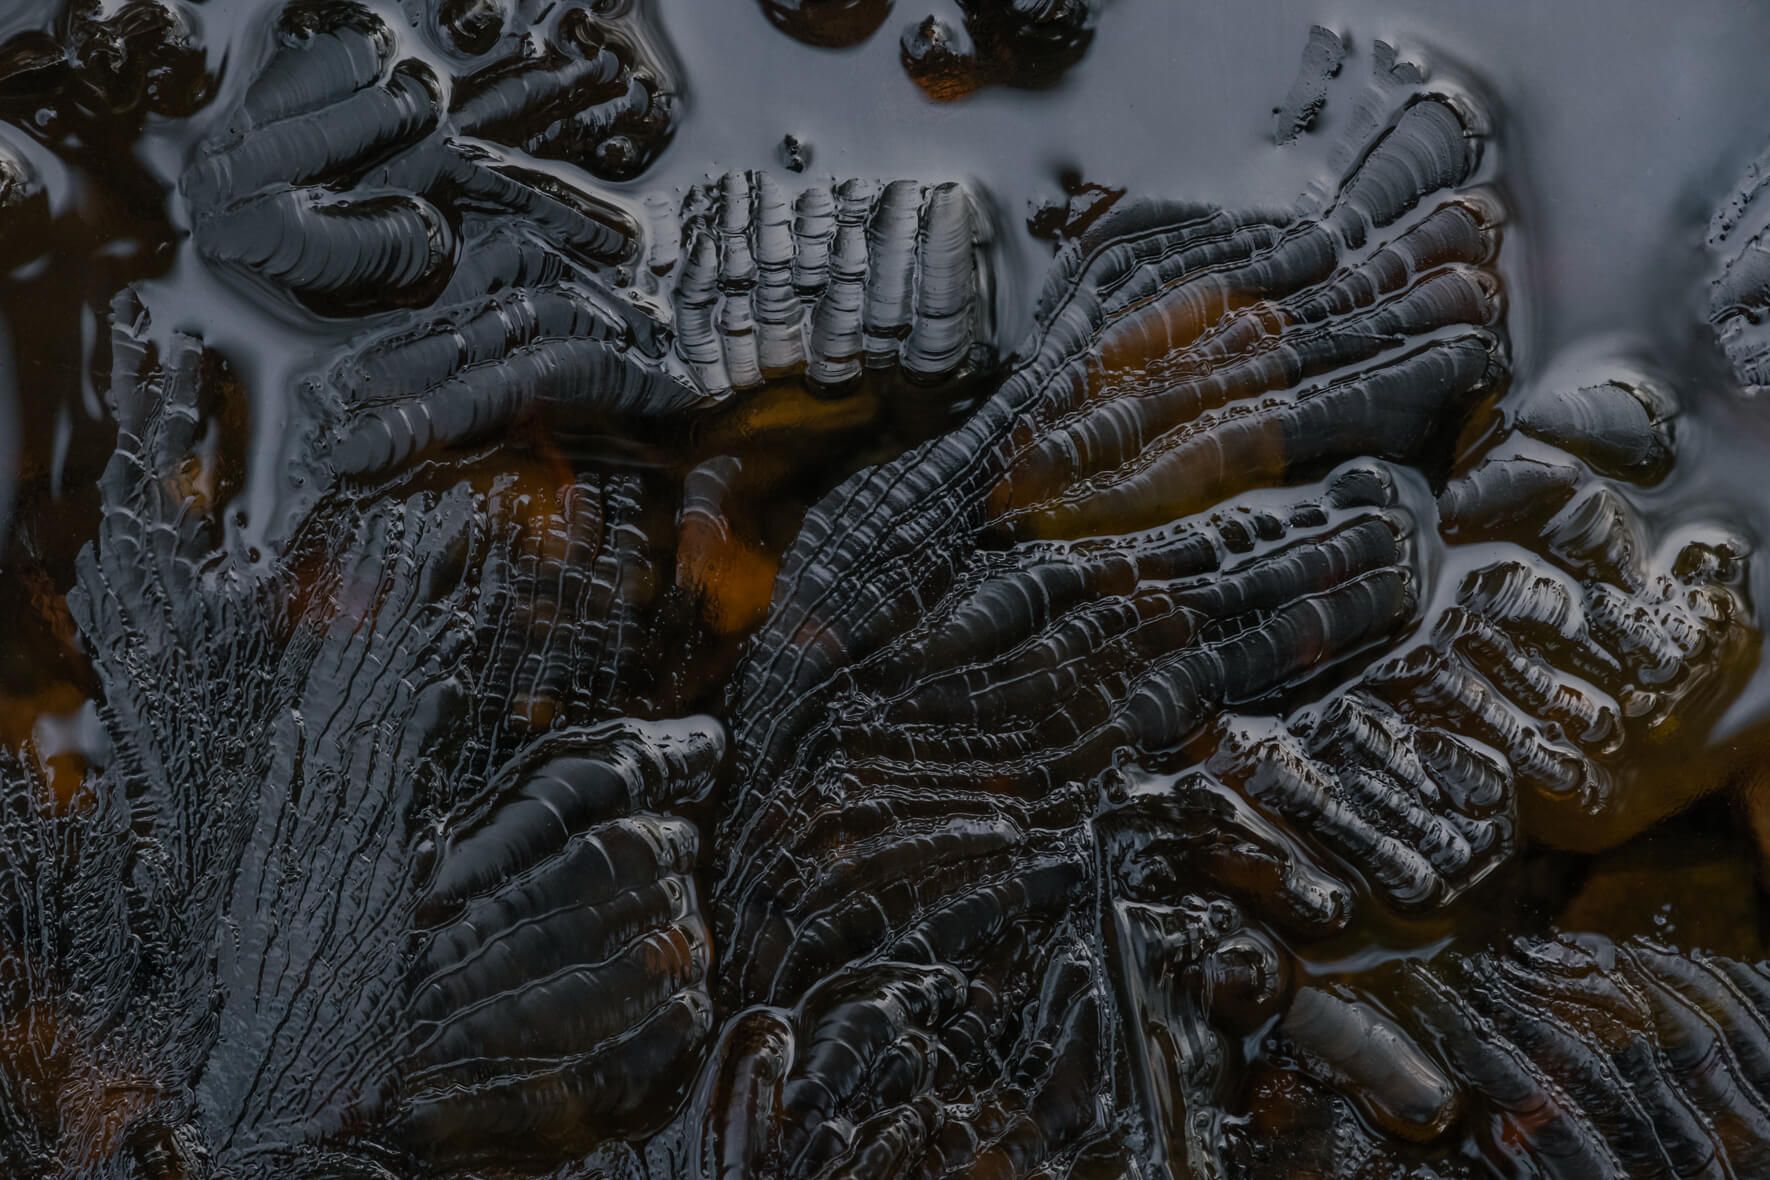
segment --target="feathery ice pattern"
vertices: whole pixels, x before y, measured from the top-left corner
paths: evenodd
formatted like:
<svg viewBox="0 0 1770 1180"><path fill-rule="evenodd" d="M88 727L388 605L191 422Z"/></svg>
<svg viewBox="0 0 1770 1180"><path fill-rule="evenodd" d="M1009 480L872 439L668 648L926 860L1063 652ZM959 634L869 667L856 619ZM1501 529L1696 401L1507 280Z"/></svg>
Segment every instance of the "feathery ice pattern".
<svg viewBox="0 0 1770 1180"><path fill-rule="evenodd" d="M984 205L956 183L830 181L790 194L756 171L640 201L566 184L534 161L563 161L604 180L635 176L670 137L670 53L628 6L409 0L410 27L351 1L289 4L264 29L263 57L184 175L198 253L283 295L364 320L302 391L313 428L293 440L306 495L287 535L254 553L224 517L232 480L215 439L240 380L201 340L153 323L128 291L114 303L110 397L119 435L69 606L91 656L109 748L70 800L56 802L33 748L0 754L0 1161L25 1176L782 1178L1264 1176L1306 1159L1324 1175L1751 1175L1770 1141L1770 984L1760 966L1595 934L1448 950L1335 982L1307 971L1296 950L1362 922L1441 912L1512 859L1522 836L1589 849L1613 844L1677 808L1652 771L1698 749L1757 639L1739 539L1703 522L1663 531L1641 504L1677 463L1676 396L1627 364L1577 388L1511 386L1500 259L1504 221L1479 104L1453 87L1395 73L1336 184L1286 210L1127 202L1077 228L1042 290L1030 339L1002 348ZM744 647L721 692L660 690L675 593L746 544L727 502L763 463L729 448L796 398L834 412L932 393L951 416L902 454L853 466L803 514L766 602L710 616ZM966 21L1070 52L1087 43L1090 4L976 2ZM771 2L774 20L811 41L847 43L888 4ZM118 34L150 58L182 48L173 5ZM29 175L0 169L0 214L17 223L34 207ZM130 67L127 95L175 96L148 67Z"/></svg>

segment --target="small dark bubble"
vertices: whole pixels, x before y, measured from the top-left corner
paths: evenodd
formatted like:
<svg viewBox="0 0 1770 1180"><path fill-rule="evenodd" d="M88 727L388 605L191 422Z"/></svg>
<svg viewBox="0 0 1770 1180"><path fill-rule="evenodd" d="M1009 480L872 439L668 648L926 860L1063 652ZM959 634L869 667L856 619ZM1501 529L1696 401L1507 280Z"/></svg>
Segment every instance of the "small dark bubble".
<svg viewBox="0 0 1770 1180"><path fill-rule="evenodd" d="M810 145L799 137L788 133L783 138L778 151L781 165L789 171L796 173L803 173L811 162L812 153Z"/></svg>
<svg viewBox="0 0 1770 1180"><path fill-rule="evenodd" d="M623 135L613 135L596 146L594 157L597 171L610 175L621 175L631 169L638 159L638 151L632 140Z"/></svg>

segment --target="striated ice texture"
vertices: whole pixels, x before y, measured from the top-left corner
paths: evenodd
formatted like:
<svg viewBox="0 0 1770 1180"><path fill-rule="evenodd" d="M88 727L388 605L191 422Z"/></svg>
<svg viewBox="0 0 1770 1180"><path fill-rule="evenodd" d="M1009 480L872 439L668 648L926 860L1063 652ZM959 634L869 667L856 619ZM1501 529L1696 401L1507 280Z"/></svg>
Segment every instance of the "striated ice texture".
<svg viewBox="0 0 1770 1180"><path fill-rule="evenodd" d="M532 5L500 26L495 14L474 15L449 2L417 21L442 30L452 48L445 78L427 58L406 54L397 28L366 5L293 0L263 28L261 57L236 109L220 122L183 178L199 250L211 262L235 266L323 311L367 312L427 303L440 293L485 221L510 220L537 229L566 254L591 265L612 266L632 259L640 230L630 210L561 183L529 162L536 158L566 160L601 178L636 176L668 141L673 122L667 53L640 13L605 22L591 5Z"/></svg>
<svg viewBox="0 0 1770 1180"><path fill-rule="evenodd" d="M1707 241L1713 272L1710 279L1708 312L1710 324L1740 386L1754 395L1770 382L1770 341L1763 322L1770 303L1770 234L1770 202L1763 193L1770 182L1770 153L1753 161L1727 199L1714 212L1709 223Z"/></svg>
<svg viewBox="0 0 1770 1180"><path fill-rule="evenodd" d="M1509 879L1537 889L1556 849L1612 849L1716 788L1690 768L1756 657L1748 536L1713 498L1662 511L1690 463L1683 396L1649 364L1619 355L1577 381L1514 368L1507 282L1519 273L1486 103L1381 45L1331 178L1295 204L1265 208L1135 198L1077 177L1025 340L1001 339L1013 273L994 248L993 194L943 176L782 180L735 169L670 190L631 185L669 144L685 86L643 3L298 0L251 11L222 69L199 42L213 3L74 4L58 32L13 44L6 74L78 103L83 127L185 129L177 194L194 256L264 309L324 327L300 362L265 367L137 285L111 301L104 400L117 432L64 604L103 734L70 773L61 750L0 747L0 1164L17 1176L762 1180L1196 1177L1757 1176L1770 1158L1770 975L1705 947L1472 918ZM963 33L933 18L904 35L904 63L934 98L1053 82L1091 43L1096 6L1083 0L962 0ZM1713 324L1742 384L1757 385L1756 173L1717 218ZM239 509L238 424L278 400L288 522L255 525ZM768 0L767 19L813 45L852 47L884 26L889 2ZM1318 27L1270 127L1281 145L1312 131L1351 43ZM54 214L33 157L0 159L0 245L41 234Z"/></svg>
<svg viewBox="0 0 1770 1180"><path fill-rule="evenodd" d="M788 195L767 173L731 173L709 187L692 189L682 204L680 230L666 217L654 229L653 248L681 243L678 253L653 253L652 274L671 282L676 351L701 387L717 398L783 377L800 377L819 392L837 393L854 387L868 370L896 371L913 384L932 387L971 373L994 362L989 271L980 249L985 231L972 197L956 182L927 186L905 179L882 184L857 179Z"/></svg>
<svg viewBox="0 0 1770 1180"><path fill-rule="evenodd" d="M64 845L67 884L40 894L29 866L8 862L16 984L7 1011L26 1013L44 988L58 987L57 1033L26 1051L37 1080L7 1106L7 1150L50 1170L151 1149L195 1175L200 1162L237 1174L382 1176L398 1153L449 1160L550 1158L662 1122L711 1027L710 948L693 873L697 825L669 810L706 796L725 741L712 717L651 721L621 715L641 634L634 619L651 582L630 479L581 475L556 492L528 492L509 482L373 501L328 500L284 559L266 568L217 552L205 471L192 450L224 390L215 359L187 336L158 356L138 308L120 299L112 391L122 439L104 481L104 531L84 559L72 604L106 693L101 712L114 743L107 771L66 814L43 811L27 764L7 762L7 838L37 857ZM90 1108L91 1129L65 1123L89 1098L126 1082L139 1099ZM73 921L106 947L61 943Z"/></svg>
<svg viewBox="0 0 1770 1180"><path fill-rule="evenodd" d="M1391 1177L1508 1174L1554 1177L1756 1176L1766 1165L1766 1104L1770 1097L1770 969L1713 954L1688 952L1640 939L1619 943L1594 933L1570 933L1551 939L1525 938L1493 950L1386 968L1367 981L1372 998L1349 1000L1315 987L1300 988L1277 1027L1276 1041L1291 1067L1269 1084L1268 1134L1237 1127L1230 1135L1231 1174L1253 1176Z"/></svg>

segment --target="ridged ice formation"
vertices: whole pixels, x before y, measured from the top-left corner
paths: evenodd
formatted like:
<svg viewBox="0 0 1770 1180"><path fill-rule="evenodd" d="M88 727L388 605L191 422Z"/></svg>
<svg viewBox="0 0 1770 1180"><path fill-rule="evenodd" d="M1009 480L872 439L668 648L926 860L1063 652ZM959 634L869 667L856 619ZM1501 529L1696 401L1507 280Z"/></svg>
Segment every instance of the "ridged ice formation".
<svg viewBox="0 0 1770 1180"><path fill-rule="evenodd" d="M710 188L693 188L678 210L655 200L647 211L644 279L639 290L617 288L530 226L489 226L475 237L432 306L356 340L309 390L327 433L322 452L333 474L367 481L421 459L523 440L574 457L596 447L675 448L688 424L771 382L797 383L823 397L891 387L940 402L957 399L998 363L990 275L978 209L958 184L848 182L808 188L791 204L766 173L732 173Z"/></svg>
<svg viewBox="0 0 1770 1180"><path fill-rule="evenodd" d="M1756 643L1756 629L1740 587L1742 547L1713 528L1655 540L1626 496L1628 485L1657 480L1671 464L1673 403L1652 383L1611 381L1568 392L1529 396L1513 411L1517 427L1465 462L1439 497L1440 526L1453 543L1482 543L1481 556L1412 643L1370 666L1340 691L1282 718L1224 717L1203 770L1320 839L1394 902L1412 909L1444 902L1496 867L1509 850L1518 810L1537 837L1571 847L1608 847L1695 798L1658 784L1654 768L1693 750L1736 686L1741 653Z"/></svg>
<svg viewBox="0 0 1770 1180"><path fill-rule="evenodd" d="M1104 795L1153 793L1114 785L1113 766L1129 758L1180 759L1225 710L1271 708L1417 623L1419 518L1390 463L1444 471L1459 426L1501 373L1493 211L1465 188L1478 162L1477 141L1455 101L1427 94L1401 111L1317 217L1161 206L1114 211L1060 258L1021 366L960 430L849 480L808 515L734 698L737 789L720 827L714 891L729 1003L799 1005L831 980L900 961L957 967L976 996L1045 987L1050 950L1097 937L1100 867L1174 858L1195 837L1186 875L1202 870L1247 902L1318 930L1345 921L1348 896L1314 871L1282 799L1179 784L1175 815L1146 802L1137 816L1102 815ZM1148 1133L1136 1066L1114 1055L1107 1121ZM1331 811L1325 825L1300 824L1408 901L1406 882L1385 877L1380 852L1337 837ZM1115 1025L1117 1007L1096 954L1076 958L1082 990ZM992 1076L971 1066L932 1088L952 1117L971 1117L959 1096ZM1083 1151L1106 1127L1086 1119L1043 1141L1045 1152ZM1268 844L1264 860L1210 839L1211 815ZM1169 911L1181 895L1155 891L1142 924L1213 930ZM1181 933L1148 960L1197 959ZM1360 803L1358 782L1328 785L1347 814ZM783 1088L780 1118L790 1127L804 1117Z"/></svg>
<svg viewBox="0 0 1770 1180"><path fill-rule="evenodd" d="M521 436L570 454L599 437L641 441L721 401L720 392L695 385L695 374L673 356L668 334L632 303L583 275L579 269L520 232L486 236L434 309L409 318L399 326L358 340L312 391L330 426L324 454L334 474L364 481L400 469L412 461L492 443L508 447Z"/></svg>
<svg viewBox="0 0 1770 1180"><path fill-rule="evenodd" d="M956 182L926 186L906 179L881 184L859 179L810 187L791 197L766 172L732 173L709 186L692 188L681 205L680 222L667 207L656 207L651 223L648 268L659 281L670 284L675 352L701 387L716 398L784 377L800 378L820 393L848 390L870 371L898 374L915 386L935 386L986 368L994 359L991 276L982 253L983 227L975 200Z"/></svg>
<svg viewBox="0 0 1770 1180"><path fill-rule="evenodd" d="M133 303L119 301L112 392L121 442L103 483L105 514L98 542L84 553L72 605L105 692L101 712L113 745L102 773L66 813L51 809L27 761L0 764L7 976L0 997L8 1029L49 1021L8 1053L4 1142L26 1173L160 1159L155 1175L195 1175L201 1161L230 1173L326 1177L407 1174L421 1155L457 1169L476 1159L549 1161L663 1123L712 1030L709 940L693 876L699 835L673 808L704 798L723 753L723 730L709 717L653 722L622 716L652 580L631 477L580 474L558 489L529 490L512 480L369 503L323 500L309 528L279 560L252 565L219 551L203 424L226 382L198 341L177 335L159 356Z"/></svg>
<svg viewBox="0 0 1770 1180"><path fill-rule="evenodd" d="M1299 989L1279 1025L1277 1051L1289 1062L1285 1072L1270 1076L1257 1123L1230 1130L1221 1174L1250 1177L1316 1175L1324 1178L1519 1175L1563 1178L1738 1177L1762 1175L1770 1165L1770 968L1638 941L1617 944L1596 934L1520 940L1505 950L1388 968L1369 981L1383 1006L1310 987Z"/></svg>
<svg viewBox="0 0 1770 1180"><path fill-rule="evenodd" d="M406 978L404 1050L399 1060L397 1133L423 1153L455 1162L481 1155L501 1161L528 1154L543 1160L603 1138L647 1131L681 1094L673 1089L713 1027L708 987L713 954L692 875L699 846L694 824L659 810L704 794L723 749L718 730L702 719L670 726L623 722L595 729L557 730L530 747L488 784L495 806L454 826L415 905L420 951Z"/></svg>
<svg viewBox="0 0 1770 1180"><path fill-rule="evenodd" d="M1437 501L1444 538L1474 554L1414 642L1373 663L1339 690L1280 719L1224 717L1201 767L1174 779L1140 773L1125 779L1134 801L1115 818L1127 898L1159 896L1207 875L1229 881L1251 914L1283 929L1306 929L1309 911L1350 896L1354 884L1337 865L1356 866L1365 883L1407 908L1441 904L1499 865L1510 848L1515 812L1537 839L1580 848L1610 847L1689 802L1706 786L1680 770L1731 693L1757 631L1741 586L1740 543L1707 526L1655 537L1630 498L1672 467L1677 405L1654 381L1630 375L1566 391L1545 386L1522 396L1459 465ZM1261 968L1268 992L1252 1013L1211 999L1218 985L1198 977L1167 1022L1192 1031L1151 1054L1175 1075L1193 1154L1216 1160L1226 1134L1233 1147L1220 1175L1284 1175L1301 1166L1334 1176L1488 1175L1455 1160L1453 1125L1484 1126L1477 1064L1433 1056L1439 1032L1422 1035L1408 1010L1350 1002L1335 990L1303 985L1281 1003L1283 968ZM1282 1038L1277 1055L1314 1081L1261 1074L1255 1105L1276 1129L1243 1134L1237 1121L1220 1122L1236 1037L1270 1019ZM1330 847L1334 861L1300 860L1294 843L1246 812L1247 799ZM1655 1174L1650 1171L1555 1170L1553 1159L1524 1174ZM1468 1052L1511 1053L1468 1031ZM1373 1126L1387 1138L1375 1142L1357 1128ZM1516 1116L1537 1125L1527 1101ZM1499 1131L1497 1152L1517 1136Z"/></svg>
<svg viewBox="0 0 1770 1180"><path fill-rule="evenodd" d="M893 830L962 810L1002 830L979 845L969 825L952 833L953 878L900 915L888 912L870 938L913 939L925 906L988 884L990 865L1044 828L1082 822L1071 799L1052 818L1041 814L1108 765L1115 749L1167 751L1190 739L1222 710L1286 689L1397 632L1415 614L1409 519L1386 500L1382 480L1361 469L1336 482L1321 503L1187 520L1149 533L979 551L972 567L956 572L930 610L832 679L826 702L785 699L767 720L740 728L740 741L756 741L759 781L809 785L771 793L740 809L742 849L725 891L740 899L735 932L751 966L744 993L761 998L800 986L850 953L853 934L826 906L850 904L858 883L833 880L780 909L781 876L799 878L825 841L868 838L890 843ZM775 649L748 683L770 700L784 677L844 642L835 634L811 650ZM863 896L887 892L888 876L858 890ZM816 581L819 594L840 594L841 584ZM849 545L873 539L851 531Z"/></svg>
<svg viewBox="0 0 1770 1180"><path fill-rule="evenodd" d="M1113 215L1064 256L1043 300L1032 357L961 430L844 485L808 517L740 688L738 747L744 772L729 863L748 880L763 871L765 850L812 834L793 817L869 790L988 783L988 797L1042 799L1070 778L1098 773L1114 748L1165 752L1195 738L1221 708L1258 701L1408 627L1417 617L1407 519L1378 467L1347 472L1322 501L1234 501L1261 488L1302 481L1360 455L1431 465L1499 371L1496 281L1482 267L1493 251L1492 213L1475 198L1456 194L1476 159L1453 105L1432 97L1406 109L1319 220L1164 207ZM737 919L744 938L761 936L757 917Z"/></svg>
<svg viewBox="0 0 1770 1180"><path fill-rule="evenodd" d="M313 0L283 9L183 177L198 254L353 322L291 409L288 523L236 516L240 375L191 336L152 325L130 295L115 304L110 391L119 437L69 607L92 667L104 734L86 771L46 773L40 750L0 751L0 1165L17 1175L616 1180L1205 1176L1756 1175L1770 1131L1770 980L1759 968L1587 936L1487 953L1451 947L1321 944L1350 928L1432 938L1519 841L1609 845L1686 802L1678 760L1698 748L1757 638L1738 543L1699 519L1665 530L1640 507L1677 461L1676 402L1624 366L1583 387L1512 387L1479 109L1384 49L1331 183L1285 211L1135 202L1103 188L1048 222L1062 248L1022 348L998 349L984 207L958 184L840 182L789 195L763 173L735 172L676 197L596 197L566 176L630 177L668 137L667 55L632 7L533 0ZM1047 81L1087 45L1094 6L1081 0L977 1L936 93ZM158 61L183 0L134 1L90 18ZM844 40L889 5L800 0L770 14ZM127 67L123 114L157 102L153 68ZM0 167L0 211L26 216L37 190ZM902 455L892 431L926 393L937 409ZM1302 129L1319 97L1305 86L1278 127ZM52 42L38 65L66 80L70 49Z"/></svg>
<svg viewBox="0 0 1770 1180"><path fill-rule="evenodd" d="M560 11L530 0L506 23L507 44L482 52L472 71L458 78L450 108L451 123L459 134L511 145L538 157L566 160L607 179L626 179L638 174L667 142L673 129L674 80L665 73L671 66L669 50L636 5L581 5ZM478 39L457 20L450 26L458 49L470 52ZM527 31L542 19L553 23L553 36L538 50Z"/></svg>
<svg viewBox="0 0 1770 1180"><path fill-rule="evenodd" d="M1653 381L1629 376L1568 391L1537 391L1513 410L1516 429L1464 463L1439 498L1441 527L1451 541L1484 543L1486 560L1460 578L1450 605L1438 615L1425 642L1372 667L1339 707L1373 710L1385 731L1380 748L1368 748L1355 761L1380 777L1416 782L1436 751L1460 745L1459 761L1483 761L1476 748L1500 755L1534 834L1559 845L1608 846L1690 801L1692 794L1633 787L1678 751L1690 752L1736 688L1742 653L1755 648L1758 633L1743 588L1744 544L1715 525L1692 525L1671 536L1655 536L1632 504L1632 489L1661 479L1673 461L1675 402ZM1316 725L1347 729L1325 717Z"/></svg>
<svg viewBox="0 0 1770 1180"><path fill-rule="evenodd" d="M157 1037L132 1035L125 1021L143 1017L143 1005L128 998L142 958L140 941L131 938L126 880L128 812L120 793L84 794L60 809L27 749L23 760L0 754L0 963L0 1011L6 1018L6 1085L0 1094L0 1164L11 1175L54 1175L76 1165L93 1145L124 1147L126 1138L149 1143L154 1109L165 1099L150 1085L139 1085L123 1103L106 1106L107 1077L153 1079ZM79 1050L57 1049L78 1040Z"/></svg>
<svg viewBox="0 0 1770 1180"><path fill-rule="evenodd" d="M1111 1015L1092 982L1100 969L1093 952L1074 938L1027 925L1016 939L1025 962L1012 981L952 965L910 961L876 963L831 977L791 1009L754 1008L733 1020L677 1126L655 1140L648 1154L693 1160L688 1171L668 1162L626 1174L653 1177L706 1174L791 1180L871 1177L1065 1174L1099 1180L1135 1174L1134 1131L1110 1112L1120 1070ZM963 1104L945 1100L959 1077L973 1078Z"/></svg>
<svg viewBox="0 0 1770 1180"><path fill-rule="evenodd" d="M641 18L603 21L582 4L508 20L495 39L457 5L441 3L427 18L454 49L446 79L418 56L407 55L397 31L361 5L295 0L265 34L269 50L237 108L205 145L182 182L193 209L197 245L207 260L244 269L329 315L424 304L439 293L483 221L525 221L561 250L589 265L629 262L638 248L639 224L625 208L547 175L524 161L534 156L564 160L600 177L623 179L638 174L669 138L672 86L661 74L668 56Z"/></svg>
<svg viewBox="0 0 1770 1180"><path fill-rule="evenodd" d="M1280 144L1290 143L1312 128L1325 103L1328 81L1338 74L1348 50L1346 41L1330 29L1317 25L1311 28L1296 78L1280 105L1274 112L1274 140Z"/></svg>
<svg viewBox="0 0 1770 1180"><path fill-rule="evenodd" d="M1709 293L1709 321L1739 384L1754 395L1770 384L1770 333L1765 320L1770 311L1770 200L1764 193L1770 185L1770 151L1753 162L1728 198L1712 215L1707 240L1713 268Z"/></svg>
<svg viewBox="0 0 1770 1180"><path fill-rule="evenodd" d="M908 75L931 97L940 100L959 99L985 85L1037 88L1055 84L1064 72L1079 61L1092 41L1098 0L960 0L963 31L932 15L903 32L900 55Z"/></svg>

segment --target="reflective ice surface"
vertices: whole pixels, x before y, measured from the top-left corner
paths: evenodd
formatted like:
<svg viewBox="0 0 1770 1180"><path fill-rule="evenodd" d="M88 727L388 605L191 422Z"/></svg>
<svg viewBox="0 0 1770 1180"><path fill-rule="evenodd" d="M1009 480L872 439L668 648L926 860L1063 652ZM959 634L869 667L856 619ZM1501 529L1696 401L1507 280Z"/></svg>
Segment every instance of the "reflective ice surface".
<svg viewBox="0 0 1770 1180"><path fill-rule="evenodd" d="M731 0L33 0L0 15L0 508L8 627L0 651L0 1164L22 1177L1757 1176L1770 1158L1770 986L1759 909L1766 678L1759 665L1770 268L1764 14L1744 5L1265 6L1257 15L1149 0Z"/></svg>

